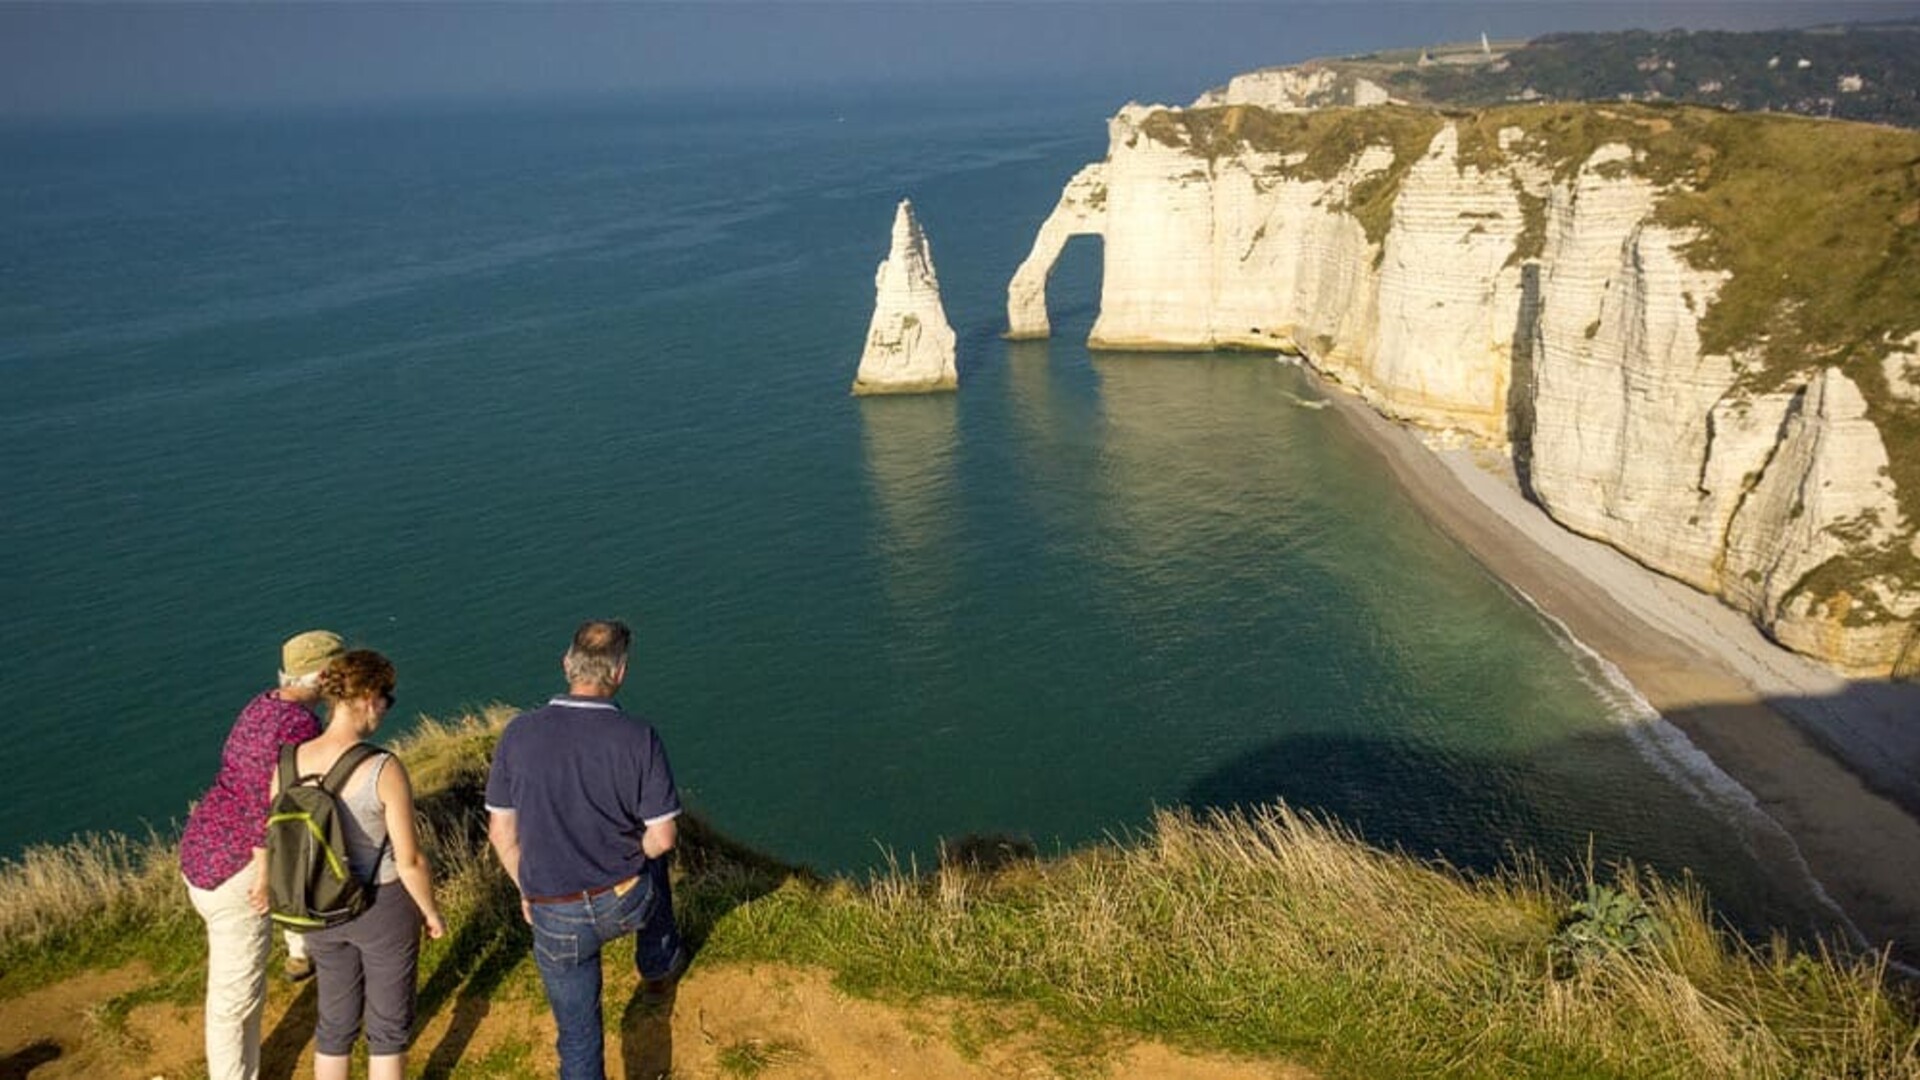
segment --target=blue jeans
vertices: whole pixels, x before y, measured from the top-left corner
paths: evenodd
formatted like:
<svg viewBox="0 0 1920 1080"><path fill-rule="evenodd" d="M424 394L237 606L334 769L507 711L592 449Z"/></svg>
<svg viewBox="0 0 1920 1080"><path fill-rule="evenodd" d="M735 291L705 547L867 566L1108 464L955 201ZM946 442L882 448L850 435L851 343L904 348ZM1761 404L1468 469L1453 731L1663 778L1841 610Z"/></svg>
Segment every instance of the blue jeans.
<svg viewBox="0 0 1920 1080"><path fill-rule="evenodd" d="M682 944L673 915L664 859L651 860L632 888L620 897L609 891L580 901L531 905L535 959L556 1021L561 1080L605 1080L605 1055L603 1035L601 948L609 941L635 934L635 963L642 979L665 978L683 963Z"/></svg>

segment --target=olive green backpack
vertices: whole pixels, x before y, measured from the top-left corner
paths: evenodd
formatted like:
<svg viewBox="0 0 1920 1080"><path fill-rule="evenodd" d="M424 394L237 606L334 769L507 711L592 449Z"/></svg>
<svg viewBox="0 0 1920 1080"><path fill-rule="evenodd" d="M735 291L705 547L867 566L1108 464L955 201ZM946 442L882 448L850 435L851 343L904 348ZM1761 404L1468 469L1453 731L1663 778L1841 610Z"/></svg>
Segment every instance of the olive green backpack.
<svg viewBox="0 0 1920 1080"><path fill-rule="evenodd" d="M371 905L374 888L354 875L349 864L343 821L348 811L339 802L339 789L363 761L384 751L364 741L346 749L325 776L296 776L295 744L282 745L279 757L279 789L267 817L266 838L269 914L275 925L302 932L335 926L355 918Z"/></svg>

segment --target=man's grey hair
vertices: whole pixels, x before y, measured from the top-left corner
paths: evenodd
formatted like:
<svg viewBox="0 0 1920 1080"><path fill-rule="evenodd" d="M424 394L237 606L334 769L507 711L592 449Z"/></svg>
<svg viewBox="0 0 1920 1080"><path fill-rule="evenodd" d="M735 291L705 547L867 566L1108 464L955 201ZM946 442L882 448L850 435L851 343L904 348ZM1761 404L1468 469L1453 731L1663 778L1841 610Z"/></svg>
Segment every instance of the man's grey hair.
<svg viewBox="0 0 1920 1080"><path fill-rule="evenodd" d="M631 645L631 630L625 623L617 620L588 620L578 628L563 661L564 671L569 684L608 687L617 683Z"/></svg>
<svg viewBox="0 0 1920 1080"><path fill-rule="evenodd" d="M317 687L323 669L301 675L292 675L284 670L279 670L279 684L282 689L289 689L293 688L310 689Z"/></svg>

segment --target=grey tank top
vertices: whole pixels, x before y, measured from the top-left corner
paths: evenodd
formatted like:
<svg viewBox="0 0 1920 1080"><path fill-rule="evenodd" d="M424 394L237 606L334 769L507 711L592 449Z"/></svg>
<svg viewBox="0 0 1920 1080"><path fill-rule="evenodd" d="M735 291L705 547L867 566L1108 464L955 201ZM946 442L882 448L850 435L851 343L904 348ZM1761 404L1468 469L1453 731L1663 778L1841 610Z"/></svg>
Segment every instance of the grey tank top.
<svg viewBox="0 0 1920 1080"><path fill-rule="evenodd" d="M348 812L342 822L351 870L360 880L377 884L385 884L397 880L398 876L384 818L384 805L379 797L377 787L380 774L392 756L383 752L361 769L366 778L341 796L340 801Z"/></svg>

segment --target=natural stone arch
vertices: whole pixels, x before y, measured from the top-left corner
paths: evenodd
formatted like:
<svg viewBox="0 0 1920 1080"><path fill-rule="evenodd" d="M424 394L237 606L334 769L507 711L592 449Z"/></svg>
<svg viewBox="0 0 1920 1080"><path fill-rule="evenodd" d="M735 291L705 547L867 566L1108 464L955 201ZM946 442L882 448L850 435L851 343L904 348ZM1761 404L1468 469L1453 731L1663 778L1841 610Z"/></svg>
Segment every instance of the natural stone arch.
<svg viewBox="0 0 1920 1080"><path fill-rule="evenodd" d="M1050 337L1050 327L1046 302L1046 286L1055 264L1070 237L1078 235L1105 235L1107 193L1104 163L1094 163L1084 168L1067 184L1056 207L1042 225L1030 253L1016 271L1008 286L1008 338L1018 340Z"/></svg>

